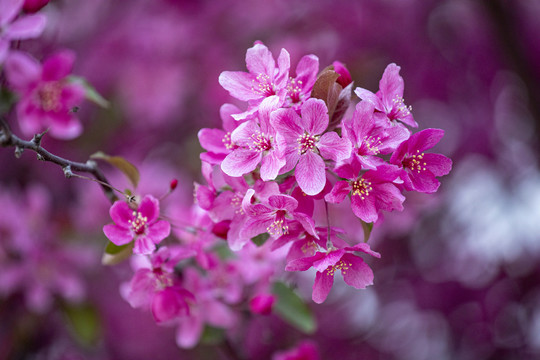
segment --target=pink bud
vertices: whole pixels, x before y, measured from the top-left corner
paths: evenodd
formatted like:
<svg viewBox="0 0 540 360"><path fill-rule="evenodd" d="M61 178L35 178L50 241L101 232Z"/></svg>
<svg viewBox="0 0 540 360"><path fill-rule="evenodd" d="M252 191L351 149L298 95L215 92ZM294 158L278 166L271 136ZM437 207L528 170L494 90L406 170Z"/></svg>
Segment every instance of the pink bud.
<svg viewBox="0 0 540 360"><path fill-rule="evenodd" d="M350 73L347 69L344 64L338 61L334 61L333 63L334 71L340 75L340 77L335 81L338 83L344 88L352 82L352 79Z"/></svg>
<svg viewBox="0 0 540 360"><path fill-rule="evenodd" d="M178 184L178 180L177 179L173 179L172 181L171 179L170 185L170 189L171 191L175 189L176 188Z"/></svg>
<svg viewBox="0 0 540 360"><path fill-rule="evenodd" d="M229 230L231 221L229 220L224 220L220 222L215 224L214 225L212 229L212 233L218 237L226 240L227 239L227 235Z"/></svg>
<svg viewBox="0 0 540 360"><path fill-rule="evenodd" d="M38 11L49 3L49 0L25 0L23 7L23 10L28 13L34 13Z"/></svg>
<svg viewBox="0 0 540 360"><path fill-rule="evenodd" d="M273 305L276 300L275 296L270 294L260 294L253 297L249 303L250 310L254 313L263 315L267 315L271 314Z"/></svg>

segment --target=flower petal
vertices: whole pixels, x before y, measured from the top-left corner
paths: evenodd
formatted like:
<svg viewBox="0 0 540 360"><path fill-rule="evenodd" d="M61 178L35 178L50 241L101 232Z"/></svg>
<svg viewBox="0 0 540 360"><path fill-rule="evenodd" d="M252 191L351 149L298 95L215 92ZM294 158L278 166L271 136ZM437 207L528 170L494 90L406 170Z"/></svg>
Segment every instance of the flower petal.
<svg viewBox="0 0 540 360"><path fill-rule="evenodd" d="M222 87L229 92L231 96L244 101L259 99L262 96L253 89L253 81L255 80L255 76L244 72L236 71L225 71L220 74L219 78L219 82Z"/></svg>
<svg viewBox="0 0 540 360"><path fill-rule="evenodd" d="M374 277L373 272L369 266L359 257L352 254L346 254L342 257L342 261L348 266L348 269L342 269L341 272L344 279L345 283L357 289L363 289L368 286L373 284L373 279Z"/></svg>
<svg viewBox="0 0 540 360"><path fill-rule="evenodd" d="M350 157L352 148L351 144L349 140L344 138L340 138L338 134L332 131L325 134L321 136L320 140L317 145L322 157L326 159L330 159L335 161L339 161L347 159Z"/></svg>
<svg viewBox="0 0 540 360"><path fill-rule="evenodd" d="M147 218L147 223L152 223L158 219L160 211L159 210L159 202L156 198L151 195L146 195L141 201L138 208L138 211L142 216Z"/></svg>
<svg viewBox="0 0 540 360"><path fill-rule="evenodd" d="M147 236L156 244L160 243L162 240L169 236L171 228L170 223L164 220L160 220L156 222L155 223L148 226L148 232Z"/></svg>
<svg viewBox="0 0 540 360"><path fill-rule="evenodd" d="M332 287L335 276L328 274L327 270L323 272L317 272L315 280L313 287L312 298L313 301L319 304L323 303L326 299Z"/></svg>
<svg viewBox="0 0 540 360"><path fill-rule="evenodd" d="M261 160L262 156L260 152L247 149L238 149L227 155L221 164L221 168L223 172L229 176L238 177L251 172L255 169Z"/></svg>
<svg viewBox="0 0 540 360"><path fill-rule="evenodd" d="M331 192L325 195L325 200L331 203L341 203L351 191L351 187L348 181L337 181L333 188Z"/></svg>
<svg viewBox="0 0 540 360"><path fill-rule="evenodd" d="M128 229L131 227L130 221L134 220L134 212L125 201L117 201L110 207L109 213L114 223L123 228Z"/></svg>
<svg viewBox="0 0 540 360"><path fill-rule="evenodd" d="M11 40L22 40L35 38L41 35L45 28L47 20L45 16L41 14L35 14L22 17L13 22L6 33L6 37Z"/></svg>
<svg viewBox="0 0 540 360"><path fill-rule="evenodd" d="M133 240L133 236L130 230L122 227L120 227L114 224L108 224L103 227L104 233L109 240L116 245L120 246L128 243Z"/></svg>
<svg viewBox="0 0 540 360"><path fill-rule="evenodd" d="M323 159L318 155L311 151L301 156L295 171L295 176L300 187L307 195L316 195L322 191L326 183L325 166Z"/></svg>
<svg viewBox="0 0 540 360"><path fill-rule="evenodd" d="M309 134L314 135L322 134L328 127L329 121L328 110L324 101L320 99L310 98L303 105L301 109L302 126Z"/></svg>

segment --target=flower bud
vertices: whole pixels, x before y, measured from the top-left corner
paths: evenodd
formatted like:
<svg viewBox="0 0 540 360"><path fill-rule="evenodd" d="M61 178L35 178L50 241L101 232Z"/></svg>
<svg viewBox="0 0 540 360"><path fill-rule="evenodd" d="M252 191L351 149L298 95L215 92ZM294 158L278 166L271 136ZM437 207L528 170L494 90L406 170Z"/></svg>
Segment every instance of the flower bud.
<svg viewBox="0 0 540 360"><path fill-rule="evenodd" d="M176 188L178 184L178 180L176 179L172 179L170 183L170 190L172 191Z"/></svg>
<svg viewBox="0 0 540 360"><path fill-rule="evenodd" d="M268 294L259 294L250 300L249 305L251 312L256 314L267 315L271 314L273 305L276 299L274 295Z"/></svg>
<svg viewBox="0 0 540 360"><path fill-rule="evenodd" d="M351 74L350 73L343 63L342 63L338 61L334 61L332 64L334 68L334 71L340 75L338 79L335 81L338 83L344 88L352 82Z"/></svg>
<svg viewBox="0 0 540 360"><path fill-rule="evenodd" d="M34 13L38 11L48 4L50 0L26 0L24 1L23 10L27 13Z"/></svg>

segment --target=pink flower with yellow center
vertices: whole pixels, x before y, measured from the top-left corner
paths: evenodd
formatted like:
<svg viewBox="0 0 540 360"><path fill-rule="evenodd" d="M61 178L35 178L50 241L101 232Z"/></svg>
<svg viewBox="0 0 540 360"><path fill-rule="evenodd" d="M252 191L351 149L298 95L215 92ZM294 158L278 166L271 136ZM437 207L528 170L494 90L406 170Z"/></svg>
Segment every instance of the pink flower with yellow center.
<svg viewBox="0 0 540 360"><path fill-rule="evenodd" d="M353 252L360 252L380 258L380 254L371 250L368 244L364 243L360 243L352 247L347 247L340 249L331 249L326 252L318 252L312 256L291 260L287 265L285 271L306 271L313 266L317 271L313 289L312 298L314 302L321 303L325 301L332 287L335 273L340 271L346 284L358 289L362 289L373 283L373 272L361 257L353 254Z"/></svg>
<svg viewBox="0 0 540 360"><path fill-rule="evenodd" d="M118 201L114 203L110 209L110 215L115 224L109 224L104 226L103 231L110 241L119 246L127 244L135 240L133 251L136 254L151 254L155 249L157 245L170 234L170 224L164 220L158 220L159 216L159 201L150 195L146 195L140 203L137 209L132 209L125 201Z"/></svg>

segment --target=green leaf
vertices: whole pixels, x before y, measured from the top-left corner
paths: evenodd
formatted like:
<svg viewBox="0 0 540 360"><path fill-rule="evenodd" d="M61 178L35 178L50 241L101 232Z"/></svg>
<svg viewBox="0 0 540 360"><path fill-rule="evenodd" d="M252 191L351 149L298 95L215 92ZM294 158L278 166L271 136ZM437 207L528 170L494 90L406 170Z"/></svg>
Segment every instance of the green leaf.
<svg viewBox="0 0 540 360"><path fill-rule="evenodd" d="M364 242L366 242L369 240L373 227L374 224L372 223L367 223L360 219L364 233Z"/></svg>
<svg viewBox="0 0 540 360"><path fill-rule="evenodd" d="M280 282L273 283L273 293L276 295L277 299L273 309L282 319L301 331L308 334L314 333L316 329L316 323L314 315L309 308L297 294L290 288L286 285Z"/></svg>
<svg viewBox="0 0 540 360"><path fill-rule="evenodd" d="M103 108L109 108L110 104L107 100L98 93L93 86L89 84L87 80L81 77L75 76L69 76L68 79L71 83L75 83L80 85L85 89L85 95L86 99L94 103Z"/></svg>
<svg viewBox="0 0 540 360"><path fill-rule="evenodd" d="M80 341L83 345L90 346L96 344L101 332L101 323L97 312L95 308L87 304L83 304L81 305L65 305L63 309L69 324L69 325L78 341Z"/></svg>
<svg viewBox="0 0 540 360"><path fill-rule="evenodd" d="M118 169L123 172L133 185L136 188L140 179L140 175L138 169L131 163L124 158L119 156L111 156L99 151L90 156L91 159L96 159L103 160L107 162Z"/></svg>
<svg viewBox="0 0 540 360"><path fill-rule="evenodd" d="M133 249L133 242L120 246L118 246L113 243L109 241L106 246L104 253L102 257L102 265L115 265L127 259L131 256Z"/></svg>
<svg viewBox="0 0 540 360"><path fill-rule="evenodd" d="M270 235L267 233L263 233L256 236L251 239L252 242L259 247L261 246L269 239Z"/></svg>
<svg viewBox="0 0 540 360"><path fill-rule="evenodd" d="M223 340L225 335L225 333L224 329L214 327L207 325L206 325L202 334L200 342L201 344L210 345L216 345L220 344Z"/></svg>

